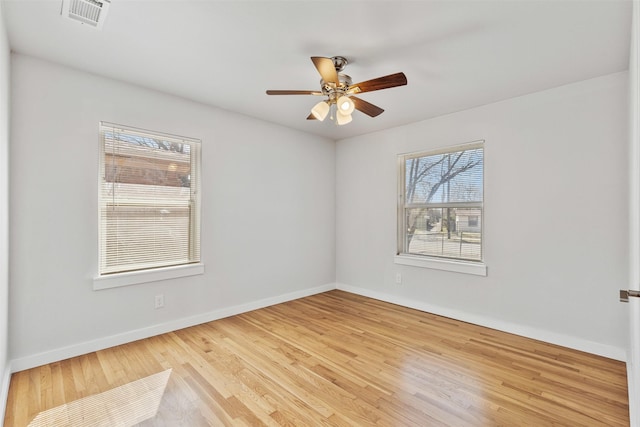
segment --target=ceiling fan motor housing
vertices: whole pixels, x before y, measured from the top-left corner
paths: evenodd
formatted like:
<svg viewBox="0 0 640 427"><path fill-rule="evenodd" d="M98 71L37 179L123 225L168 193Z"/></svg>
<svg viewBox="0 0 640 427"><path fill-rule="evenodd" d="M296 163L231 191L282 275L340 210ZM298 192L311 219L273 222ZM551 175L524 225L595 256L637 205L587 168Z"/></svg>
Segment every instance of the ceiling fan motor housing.
<svg viewBox="0 0 640 427"><path fill-rule="evenodd" d="M352 83L352 79L349 75L339 73L338 75L339 85L329 82L325 82L322 78L320 82L322 89L323 94L330 95L334 93L343 94L348 90Z"/></svg>

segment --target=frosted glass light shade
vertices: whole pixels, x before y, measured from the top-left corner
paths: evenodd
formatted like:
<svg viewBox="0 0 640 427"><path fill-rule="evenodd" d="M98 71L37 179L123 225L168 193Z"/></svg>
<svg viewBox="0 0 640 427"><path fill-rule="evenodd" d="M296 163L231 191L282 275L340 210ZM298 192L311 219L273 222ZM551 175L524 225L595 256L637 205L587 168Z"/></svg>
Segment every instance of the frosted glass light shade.
<svg viewBox="0 0 640 427"><path fill-rule="evenodd" d="M338 98L337 103L338 111L345 115L349 115L353 112L355 108L355 104L354 103L349 97L345 96L340 96L342 97Z"/></svg>
<svg viewBox="0 0 640 427"><path fill-rule="evenodd" d="M318 103L312 108L311 113L315 118L321 121L325 119L328 114L330 110L330 107L328 103L324 101L322 101Z"/></svg>
<svg viewBox="0 0 640 427"><path fill-rule="evenodd" d="M345 114L341 112L339 109L336 115L336 121L337 125L344 125L349 123L353 120L351 114Z"/></svg>

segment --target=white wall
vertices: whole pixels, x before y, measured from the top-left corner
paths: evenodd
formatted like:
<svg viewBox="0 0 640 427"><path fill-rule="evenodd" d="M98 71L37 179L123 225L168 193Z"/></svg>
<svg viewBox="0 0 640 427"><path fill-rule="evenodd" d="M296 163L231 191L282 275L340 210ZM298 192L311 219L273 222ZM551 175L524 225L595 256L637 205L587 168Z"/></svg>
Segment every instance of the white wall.
<svg viewBox="0 0 640 427"><path fill-rule="evenodd" d="M10 377L8 358L8 294L9 272L9 230L8 226L9 204L9 85L9 71L10 53L6 33L2 3L0 3L0 416L3 420Z"/></svg>
<svg viewBox="0 0 640 427"><path fill-rule="evenodd" d="M481 324L624 360L627 337L627 309L618 302L618 289L626 287L628 276L627 73L618 73L364 136L339 141L337 145L336 217L337 237L337 281L341 288ZM482 277L394 264L396 241L397 154L455 145L481 139L485 140L485 258L489 276ZM403 284L395 285L395 272L402 272Z"/></svg>
<svg viewBox="0 0 640 427"><path fill-rule="evenodd" d="M335 142L153 91L77 71L29 57L12 54L11 199L11 244L10 355L17 370L60 358L228 314L258 305L335 287ZM202 260L205 266L205 275L98 291L92 291L92 279L97 273L97 224L98 124L101 120L202 139ZM154 294L165 295L165 309L154 310Z"/></svg>

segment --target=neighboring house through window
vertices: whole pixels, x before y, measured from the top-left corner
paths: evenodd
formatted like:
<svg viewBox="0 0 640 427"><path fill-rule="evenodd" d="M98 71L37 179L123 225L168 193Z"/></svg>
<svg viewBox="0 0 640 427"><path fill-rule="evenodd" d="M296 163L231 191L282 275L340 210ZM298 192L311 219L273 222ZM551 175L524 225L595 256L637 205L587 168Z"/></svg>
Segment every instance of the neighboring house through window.
<svg viewBox="0 0 640 427"><path fill-rule="evenodd" d="M166 267L200 263L200 140L180 137L102 122L100 126L99 252L99 275L150 270Z"/></svg>
<svg viewBox="0 0 640 427"><path fill-rule="evenodd" d="M482 141L448 149L399 155L399 168L398 243L398 255L404 255L422 257L432 257L469 262L479 262L483 261L482 242L484 149Z"/></svg>

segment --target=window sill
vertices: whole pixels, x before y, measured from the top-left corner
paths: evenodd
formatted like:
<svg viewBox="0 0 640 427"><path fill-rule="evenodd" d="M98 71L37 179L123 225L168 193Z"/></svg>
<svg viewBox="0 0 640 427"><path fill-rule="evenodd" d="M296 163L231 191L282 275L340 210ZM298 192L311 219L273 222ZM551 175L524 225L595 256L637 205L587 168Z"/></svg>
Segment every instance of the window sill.
<svg viewBox="0 0 640 427"><path fill-rule="evenodd" d="M148 270L113 274L95 277L93 280L93 290L100 290L137 284L152 282L190 276L199 275L204 273L204 264L193 264L169 267L159 268Z"/></svg>
<svg viewBox="0 0 640 427"><path fill-rule="evenodd" d="M439 259L401 254L395 256L394 261L397 264L426 268L442 270L474 275L487 276L487 266L483 263L469 262L450 260Z"/></svg>

